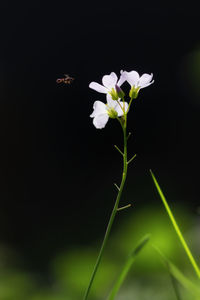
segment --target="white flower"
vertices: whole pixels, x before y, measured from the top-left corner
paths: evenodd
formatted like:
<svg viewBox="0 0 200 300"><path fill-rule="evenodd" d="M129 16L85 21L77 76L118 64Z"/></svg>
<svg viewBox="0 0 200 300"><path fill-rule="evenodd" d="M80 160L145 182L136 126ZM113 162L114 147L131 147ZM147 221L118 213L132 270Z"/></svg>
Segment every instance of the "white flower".
<svg viewBox="0 0 200 300"><path fill-rule="evenodd" d="M120 79L122 82L127 81L130 85L140 89L144 88L150 85L155 81L151 79L154 77L153 76L152 72L150 75L145 73L140 77L138 73L139 72L133 71L128 72L126 71L121 71L121 75Z"/></svg>
<svg viewBox="0 0 200 300"><path fill-rule="evenodd" d="M112 118L121 117L124 113L122 109L124 104L125 108L125 112L127 112L128 108L128 103L124 103L121 101L115 101L111 99L111 96L107 96L107 104L102 103L104 102L99 101L95 101L93 107L94 110L90 117L93 118L93 122L94 126L98 129L100 129L104 128L109 119L109 117Z"/></svg>
<svg viewBox="0 0 200 300"><path fill-rule="evenodd" d="M95 90L98 92L106 94L110 94L114 93L115 95L115 87L116 85L120 87L126 79L121 76L121 77L118 82L118 78L117 75L113 72L111 72L110 75L107 75L103 76L102 81L103 85L100 84L96 82L91 82L89 85L90 88Z"/></svg>
<svg viewBox="0 0 200 300"><path fill-rule="evenodd" d="M145 73L140 77L138 73L135 71L128 72L126 71L121 71L121 75L120 80L122 82L126 81L131 85L131 89L129 93L130 98L132 99L136 99L138 95L140 89L144 88L148 86L154 82L154 80L152 80L153 75L151 72L151 75Z"/></svg>

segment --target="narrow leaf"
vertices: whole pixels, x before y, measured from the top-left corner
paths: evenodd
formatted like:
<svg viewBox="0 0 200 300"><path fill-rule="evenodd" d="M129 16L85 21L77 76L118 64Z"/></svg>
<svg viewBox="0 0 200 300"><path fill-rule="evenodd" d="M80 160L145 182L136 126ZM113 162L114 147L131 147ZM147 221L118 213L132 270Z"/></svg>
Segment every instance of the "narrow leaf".
<svg viewBox="0 0 200 300"><path fill-rule="evenodd" d="M173 276L173 275L169 272L173 288L176 296L177 300L181 300L182 299L179 292L178 286L178 282Z"/></svg>
<svg viewBox="0 0 200 300"><path fill-rule="evenodd" d="M148 234L149 235L145 235L139 242L130 255L124 265L113 287L108 298L108 300L112 300L115 299L116 296L127 275L131 267L134 262L136 257L140 252L149 240L150 239L150 235Z"/></svg>
<svg viewBox="0 0 200 300"><path fill-rule="evenodd" d="M176 232L185 251L196 273L199 279L200 277L200 270L189 248L186 242L174 217L171 210L163 193L152 171L150 169L150 172L156 188L161 199L164 205L169 217Z"/></svg>
<svg viewBox="0 0 200 300"><path fill-rule="evenodd" d="M162 259L166 267L172 276L184 287L199 300L200 298L200 288L183 274L169 259L165 257L165 256L157 247L153 246L156 251L158 252Z"/></svg>

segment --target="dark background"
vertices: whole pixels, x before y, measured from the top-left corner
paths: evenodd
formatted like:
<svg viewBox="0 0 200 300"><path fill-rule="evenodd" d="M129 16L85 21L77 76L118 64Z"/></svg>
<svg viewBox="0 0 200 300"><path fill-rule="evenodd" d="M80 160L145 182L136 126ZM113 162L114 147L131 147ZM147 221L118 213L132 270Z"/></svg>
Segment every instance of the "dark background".
<svg viewBox="0 0 200 300"><path fill-rule="evenodd" d="M23 262L26 268L43 271L47 268L50 258L61 251L68 249L73 245L88 245L102 236L116 194L112 182L120 182L121 166L120 156L113 146L115 144L122 145L122 133L118 123L111 119L103 130L94 129L90 116L94 100L104 100L105 96L87 88L91 81L101 82L102 76L113 71L119 74L121 69L129 71L136 70L140 73L154 73L155 84L141 91L128 117L129 129L132 133L129 143L129 155L137 153L137 158L130 168L127 185L133 199L125 199L123 203L134 202L134 208L159 203L149 173L150 168L155 172L171 203L177 202L181 205L185 204L193 214L197 215L199 200L199 131L200 125L199 114L200 110L199 89L200 62L199 10L192 5L179 7L175 2L173 6L144 1L131 3L125 2L50 2L41 4L36 2L6 2L3 6L3 22L1 38L0 79L0 135L1 139L0 154L0 242L23 256ZM56 79L62 77L66 72L76 79L70 86L55 83Z"/></svg>

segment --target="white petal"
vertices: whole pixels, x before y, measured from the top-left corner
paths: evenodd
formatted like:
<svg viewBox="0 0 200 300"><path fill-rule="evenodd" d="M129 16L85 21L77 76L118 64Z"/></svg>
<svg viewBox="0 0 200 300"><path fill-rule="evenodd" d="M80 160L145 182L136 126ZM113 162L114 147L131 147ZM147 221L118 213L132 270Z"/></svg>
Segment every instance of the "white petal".
<svg viewBox="0 0 200 300"><path fill-rule="evenodd" d="M107 93L108 91L108 89L98 83L94 82L91 82L89 85L90 88L97 91L98 92L103 93Z"/></svg>
<svg viewBox="0 0 200 300"><path fill-rule="evenodd" d="M121 74L120 78L117 84L119 87L127 80L126 73L128 72L124 71L121 70L120 72Z"/></svg>
<svg viewBox="0 0 200 300"><path fill-rule="evenodd" d="M145 74L142 75L139 80L138 86L140 86L140 88L143 88L148 86L154 82L154 81L151 82L153 76L152 72L151 75L145 73Z"/></svg>
<svg viewBox="0 0 200 300"><path fill-rule="evenodd" d="M99 115L107 113L106 106L103 102L99 101L95 101L93 105L93 108L94 110L90 116L91 117L95 117Z"/></svg>
<svg viewBox="0 0 200 300"><path fill-rule="evenodd" d="M102 81L103 85L110 90L115 87L116 83L117 83L117 79L118 79L116 74L113 72L109 75L107 75L103 76Z"/></svg>
<svg viewBox="0 0 200 300"><path fill-rule="evenodd" d="M107 101L107 103L109 107L113 107L114 108L115 107L117 102L115 101L117 100L113 100L110 94L108 94L106 95Z"/></svg>
<svg viewBox="0 0 200 300"><path fill-rule="evenodd" d="M147 87L155 82L154 81L153 79L151 82L142 87L141 88L141 89Z"/></svg>
<svg viewBox="0 0 200 300"><path fill-rule="evenodd" d="M119 103L118 102L116 106L115 107L116 112L117 111L119 117L120 117L124 114L122 109L123 107L123 101L119 101ZM127 112L128 108L128 103L126 102L124 103L125 107L125 112ZM120 103L120 105L118 104Z"/></svg>
<svg viewBox="0 0 200 300"><path fill-rule="evenodd" d="M126 79L131 86L135 86L136 88L138 85L139 79L139 75L136 71L132 71L130 72L126 72Z"/></svg>
<svg viewBox="0 0 200 300"><path fill-rule="evenodd" d="M104 128L106 124L108 121L109 117L107 113L105 114L98 115L93 119L93 123L94 125L97 129L101 129Z"/></svg>

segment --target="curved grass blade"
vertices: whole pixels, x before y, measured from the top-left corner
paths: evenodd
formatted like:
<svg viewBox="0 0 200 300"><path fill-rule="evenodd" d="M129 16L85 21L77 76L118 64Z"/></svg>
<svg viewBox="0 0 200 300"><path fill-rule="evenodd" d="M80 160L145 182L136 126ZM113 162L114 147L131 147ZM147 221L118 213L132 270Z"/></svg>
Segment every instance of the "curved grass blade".
<svg viewBox="0 0 200 300"><path fill-rule="evenodd" d="M151 175L157 190L160 197L164 205L169 217L176 232L186 253L197 275L200 280L200 270L189 248L184 238L176 221L169 206L165 197L154 175L152 171L150 170Z"/></svg>
<svg viewBox="0 0 200 300"><path fill-rule="evenodd" d="M136 257L140 252L149 240L150 238L150 234L146 235L139 241L137 245L132 252L125 263L114 285L111 291L109 296L108 296L107 300L114 300L119 290L127 275L131 267L134 262Z"/></svg>
<svg viewBox="0 0 200 300"><path fill-rule="evenodd" d="M171 273L169 273L171 280L174 291L176 296L177 300L181 300L181 298L177 284L178 283L176 279L173 277Z"/></svg>
<svg viewBox="0 0 200 300"><path fill-rule="evenodd" d="M167 269L174 278L185 288L194 296L197 297L194 299L199 300L200 300L200 287L198 286L185 276L171 261L167 258L165 256L157 247L153 246L153 247L161 257Z"/></svg>

